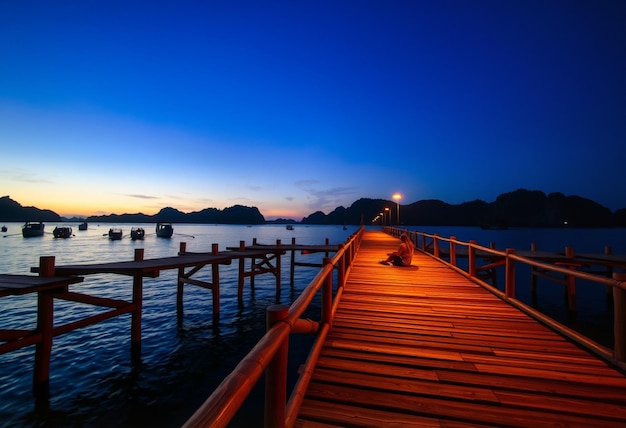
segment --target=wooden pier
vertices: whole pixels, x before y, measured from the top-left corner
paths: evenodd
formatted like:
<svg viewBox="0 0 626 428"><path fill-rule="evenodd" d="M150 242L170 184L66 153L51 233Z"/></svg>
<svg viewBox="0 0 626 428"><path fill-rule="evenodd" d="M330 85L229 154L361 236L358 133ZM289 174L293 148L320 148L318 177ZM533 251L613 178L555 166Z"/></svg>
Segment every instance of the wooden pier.
<svg viewBox="0 0 626 428"><path fill-rule="evenodd" d="M212 291L214 316L219 314L219 265L239 261L239 288L245 278L267 273L275 275L279 294L281 256L290 251L308 253L326 253L320 271L290 306L275 305L268 308L268 332L186 423L187 427L227 427L260 377L265 375L265 426L278 427L383 426L612 427L626 427L626 273L613 273L611 279L577 271L569 260L564 267L560 255L550 265L516 254L514 250L496 251L448 238L448 261L422 250L415 253L412 267L393 267L376 263L398 247L398 237L362 228L341 245L306 246L277 244L241 246L220 252L215 244L209 253L189 253L182 244L178 256L144 260L142 250L137 250L133 261L55 267L54 257L42 257L38 268L31 269L41 277L0 275L0 295L38 293L38 322L36 330L0 330L0 353L35 344L36 352L33 384L36 395L46 397L52 337L125 313L131 313L131 351L140 351L143 278L157 277L162 270L177 269L180 303L184 283L204 287ZM613 290L616 349L605 348L520 305L515 298L515 263L526 263L535 268L596 282ZM132 301L83 295L77 285L88 275L101 273L117 274L132 277ZM287 365L290 334L316 334L309 357L299 370L299 377L287 399ZM64 325L53 325L54 298L102 306L107 311ZM482 281L478 272L485 269L506 268L504 293ZM319 320L301 318L319 292L321 305ZM468 272L463 272L456 264L459 245L467 245ZM210 282L193 279L193 275L206 266L213 268ZM611 258L600 258L601 264L623 270L619 256L612 256L617 263L610 265ZM500 259L478 267L477 259L487 253ZM250 270L245 269L245 260L251 260Z"/></svg>
<svg viewBox="0 0 626 428"><path fill-rule="evenodd" d="M411 268L400 268L380 265L376 263L385 253L393 250L398 241L384 234L366 232L346 283L342 298L314 370L295 426L506 426L537 427L541 426L626 427L626 378L623 373L503 301L498 297L429 256L417 252Z"/></svg>
<svg viewBox="0 0 626 428"><path fill-rule="evenodd" d="M180 320L183 312L183 294L185 285L199 286L211 291L213 319L216 324L219 320L220 306L220 265L229 265L234 261L239 261L238 278L238 297L241 305L245 279L250 277L250 285L254 288L254 278L259 275L272 274L276 279L276 297L278 301L281 290L281 255L291 251L291 275L293 283L293 269L296 264L294 253L299 250L305 253L336 252L340 245L308 245L296 244L294 239L290 245L283 246L279 239L274 245L257 245L255 239L253 247L247 247L242 240L240 246L226 251L218 251L218 244L213 244L211 252L194 253L186 251L186 244L182 241L178 255L152 259L144 259L144 249L135 249L134 260L86 264L56 266L54 256L42 256L38 267L32 267L30 271L40 276L16 275L0 275L0 297L33 293L37 295L37 325L35 329L5 329L0 326L0 354L12 351L31 345L36 345L33 381L33 391L37 398L49 398L50 359L54 337L125 314L131 313L130 340L131 359L138 359L141 353L143 294L143 278L157 278L163 270L178 270L177 287L177 312ZM80 287L70 290L69 286L83 282L85 276L104 273L132 277L132 297L130 301L117 298L100 297L82 293ZM54 309L55 299L96 306L102 309L97 314L81 317L81 311L77 310L78 319L63 325L54 325ZM211 281L192 278L196 274L207 266L211 269ZM246 261L250 261L250 267L246 268Z"/></svg>
<svg viewBox="0 0 626 428"><path fill-rule="evenodd" d="M507 281L505 293L495 290L477 277L475 248L469 247L469 274L464 274L454 265L424 252L416 252L412 267L395 267L378 264L385 254L397 249L399 240L382 232L361 231L332 259L325 259L325 267L291 307L277 306L268 308L268 332L186 423L185 427L226 427L260 377L265 373L265 427L386 427L409 426L438 427L626 427L626 365L621 342L614 351L589 343L564 329L554 329L554 323L539 314L534 318L514 300L514 262L540 263L517 256L512 252L503 253ZM318 335L290 395L286 391L287 346L289 335L306 332ZM599 282L613 287L616 298L616 337L626 332L624 276L615 279L599 278ZM321 291L322 312L319 322L312 328L305 329L300 318L307 303ZM563 267L553 266L558 272L568 273ZM333 269L339 269L338 279L333 279Z"/></svg>

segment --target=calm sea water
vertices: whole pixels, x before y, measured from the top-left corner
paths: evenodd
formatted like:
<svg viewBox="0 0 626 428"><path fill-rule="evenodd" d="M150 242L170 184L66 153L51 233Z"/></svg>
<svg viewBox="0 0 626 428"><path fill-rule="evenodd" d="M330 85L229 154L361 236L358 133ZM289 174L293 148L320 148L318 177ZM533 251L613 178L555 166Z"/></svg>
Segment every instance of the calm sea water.
<svg viewBox="0 0 626 428"><path fill-rule="evenodd" d="M163 271L159 278L144 280L141 360L133 363L130 358L130 315L125 315L54 338L51 364L50 401L36 404L31 392L34 346L0 355L0 427L43 426L47 427L86 426L171 427L180 426L254 345L265 331L265 307L276 303L275 279L271 274L256 277L255 293L251 292L247 281L242 307L236 302L237 266L235 262L232 266L220 266L221 290L221 311L219 324L213 324L210 292L190 285L185 288L183 317L178 318L176 308L176 271ZM153 224L142 225L147 233L145 241L130 241L129 236L132 225L121 225L126 237L121 241L109 241L106 235L111 224L91 224L86 232L74 225L74 237L66 240L54 239L51 234L55 224L46 224L46 234L40 238L21 238L21 224L7 223L9 230L0 237L1 273L27 274L41 256L55 255L57 265L132 260L135 248L144 248L145 259L176 255L181 242L186 242L188 251L210 251L212 243L218 243L221 251L244 240L249 245L255 237L259 243L272 244L278 239L287 245L294 236L299 244L323 244L327 237L332 244L344 242L357 227L296 225L292 232L279 225L245 226L211 225L176 225L173 239L155 238ZM565 246L572 246L579 252L602 253L608 244L615 254L626 254L626 229L517 229L494 231L459 227L414 229L465 240L473 239L485 246L494 241L499 248L529 249L532 242L544 251L562 251ZM610 341L612 317L603 288L579 285L579 312L574 320L566 313L561 286L541 283L538 300L531 302L548 314L595 336L600 341ZM34 328L36 312L35 295L0 298L1 328ZM82 293L131 300L131 278L114 275L91 275L79 286ZM289 262L284 258L280 303L290 304L318 272L315 268L297 267L294 288L289 285ZM246 411L235 420L233 426L258 425L262 418L261 384L246 403ZM55 301L55 324L63 324L95 311L93 307ZM308 339L295 337L291 342L293 373L306 357ZM302 261L319 262L323 255L298 256ZM518 286L520 298L531 301L527 287ZM210 268L198 273L194 278L210 278Z"/></svg>

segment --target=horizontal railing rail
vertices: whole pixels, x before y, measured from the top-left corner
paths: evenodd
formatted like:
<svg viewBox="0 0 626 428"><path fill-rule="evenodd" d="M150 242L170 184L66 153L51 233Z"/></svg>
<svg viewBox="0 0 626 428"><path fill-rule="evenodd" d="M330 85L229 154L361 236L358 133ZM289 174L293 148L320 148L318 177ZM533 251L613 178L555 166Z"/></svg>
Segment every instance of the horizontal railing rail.
<svg viewBox="0 0 626 428"><path fill-rule="evenodd" d="M221 383L194 414L185 422L184 427L226 427L236 414L260 378L265 372L265 426L280 427L293 426L310 380L316 362L328 332L345 284L345 280L362 238L364 228L362 227L343 244L332 258L324 258L322 268L291 306L279 305L270 306L267 310L267 332L227 377ZM311 350L287 401L287 380L288 342L290 335L300 333L317 333ZM300 318L321 289L321 312L319 322ZM333 297L334 272L337 272L336 291Z"/></svg>
<svg viewBox="0 0 626 428"><path fill-rule="evenodd" d="M563 265L553 264L518 255L515 249L498 250L479 245L472 241L466 242L457 240L454 236L447 238L432 234L393 227L384 227L385 232L396 237L406 233L415 245L416 249L437 259L531 316L593 352L608 362L626 369L626 273L613 273L610 277L576 270L576 263L567 263ZM607 348L588 337L573 330L559 322L527 305L516 298L515 287L515 272L516 262L544 271L563 274L569 293L575 294L575 280L579 279L606 286L612 290L614 319L614 349ZM504 291L499 290L495 285L487 282L480 276L480 272L498 268L504 269ZM467 270L460 267L457 261L458 247L464 247L467 251ZM477 266L477 252L490 256L493 261L485 266ZM447 261L442 255L442 244L447 250Z"/></svg>

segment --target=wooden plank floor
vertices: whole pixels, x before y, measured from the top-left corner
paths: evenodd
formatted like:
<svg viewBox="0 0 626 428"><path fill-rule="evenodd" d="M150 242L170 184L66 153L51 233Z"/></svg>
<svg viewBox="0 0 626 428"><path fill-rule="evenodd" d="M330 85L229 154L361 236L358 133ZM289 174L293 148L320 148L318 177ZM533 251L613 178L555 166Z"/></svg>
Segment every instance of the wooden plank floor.
<svg viewBox="0 0 626 428"><path fill-rule="evenodd" d="M382 427L387 426L468 427L473 426L514 427L626 427L626 379L624 375L444 265L417 251L411 268L384 266L377 263L388 252L395 250L399 241L380 232L366 232L349 277L334 323L318 362L296 423L297 427L354 426Z"/></svg>

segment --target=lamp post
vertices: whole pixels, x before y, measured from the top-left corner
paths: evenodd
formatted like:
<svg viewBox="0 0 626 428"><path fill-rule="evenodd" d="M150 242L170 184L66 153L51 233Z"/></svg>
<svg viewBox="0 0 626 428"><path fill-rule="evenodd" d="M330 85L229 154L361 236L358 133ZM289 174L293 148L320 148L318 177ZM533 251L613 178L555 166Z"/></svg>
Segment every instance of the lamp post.
<svg viewBox="0 0 626 428"><path fill-rule="evenodd" d="M391 225L390 210L390 208L385 206L384 211L386 214L389 224L390 225Z"/></svg>
<svg viewBox="0 0 626 428"><path fill-rule="evenodd" d="M402 198L402 195L398 193L396 193L392 195L392 198L396 201L397 205L397 224L399 227L400 223L399 202Z"/></svg>

